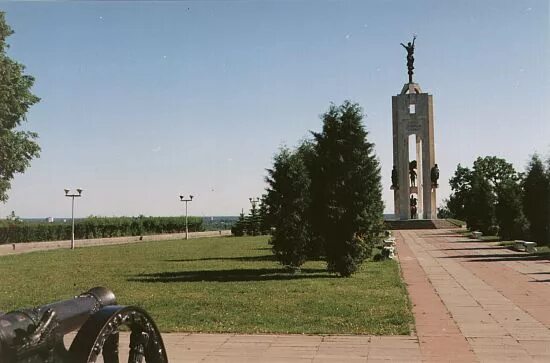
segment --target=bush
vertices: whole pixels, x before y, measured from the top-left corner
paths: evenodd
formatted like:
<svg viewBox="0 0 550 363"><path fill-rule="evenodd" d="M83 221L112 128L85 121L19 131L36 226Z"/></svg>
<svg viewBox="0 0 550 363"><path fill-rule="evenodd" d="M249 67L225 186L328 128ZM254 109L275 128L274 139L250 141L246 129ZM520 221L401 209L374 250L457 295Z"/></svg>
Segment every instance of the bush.
<svg viewBox="0 0 550 363"><path fill-rule="evenodd" d="M136 236L146 234L178 233L185 232L185 217L92 217L75 221L75 239L85 239L130 236ZM52 223L39 223L5 222L0 225L0 244L40 241L66 240L71 238L71 222L65 223L60 222ZM202 217L188 217L188 223L189 231L203 231Z"/></svg>

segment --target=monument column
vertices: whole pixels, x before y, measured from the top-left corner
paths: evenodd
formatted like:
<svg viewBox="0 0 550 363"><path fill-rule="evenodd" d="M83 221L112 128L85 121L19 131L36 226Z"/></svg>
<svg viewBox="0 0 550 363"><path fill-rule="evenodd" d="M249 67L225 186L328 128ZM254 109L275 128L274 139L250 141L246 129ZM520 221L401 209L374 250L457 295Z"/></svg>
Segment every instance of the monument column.
<svg viewBox="0 0 550 363"><path fill-rule="evenodd" d="M436 196L437 180L439 173L435 159L434 130L433 99L431 94L423 93L418 83L412 82L414 56L413 58L415 37L408 45L401 44L407 51L407 62L409 82L404 85L400 94L392 97L393 150L392 188L394 192L394 204L395 216L402 220L406 220L415 218L432 219L437 219ZM416 152L409 156L409 139L410 135L415 135L415 142ZM410 170L410 165L414 165L416 161L416 169Z"/></svg>

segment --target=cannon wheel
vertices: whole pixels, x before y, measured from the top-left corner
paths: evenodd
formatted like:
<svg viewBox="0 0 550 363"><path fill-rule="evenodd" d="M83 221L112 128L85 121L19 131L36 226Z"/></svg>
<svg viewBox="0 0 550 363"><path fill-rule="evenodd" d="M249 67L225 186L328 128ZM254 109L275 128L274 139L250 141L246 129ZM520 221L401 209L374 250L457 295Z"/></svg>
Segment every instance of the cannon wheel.
<svg viewBox="0 0 550 363"><path fill-rule="evenodd" d="M79 363L94 363L101 353L105 363L119 363L118 350L119 328L124 325L130 329L130 342L129 363L141 363L145 357L146 363L167 363L168 361L164 345L159 331L151 317L142 309L131 306L108 306L101 309L90 317L81 328L75 338L69 350L70 362Z"/></svg>

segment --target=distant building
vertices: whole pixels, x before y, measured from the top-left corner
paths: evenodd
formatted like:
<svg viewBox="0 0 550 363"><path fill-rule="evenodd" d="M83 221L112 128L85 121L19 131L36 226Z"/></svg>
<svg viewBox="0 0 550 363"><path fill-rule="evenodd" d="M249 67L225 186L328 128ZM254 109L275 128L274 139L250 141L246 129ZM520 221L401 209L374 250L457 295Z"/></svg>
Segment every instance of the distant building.
<svg viewBox="0 0 550 363"><path fill-rule="evenodd" d="M54 221L54 217L47 217L46 219L47 223L53 223Z"/></svg>

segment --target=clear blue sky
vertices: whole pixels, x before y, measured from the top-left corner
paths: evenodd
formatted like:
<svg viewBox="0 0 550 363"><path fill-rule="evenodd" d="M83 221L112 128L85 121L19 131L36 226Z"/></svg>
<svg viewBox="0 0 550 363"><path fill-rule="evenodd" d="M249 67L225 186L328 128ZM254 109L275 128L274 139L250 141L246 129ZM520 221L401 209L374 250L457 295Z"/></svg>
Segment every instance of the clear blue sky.
<svg viewBox="0 0 550 363"><path fill-rule="evenodd" d="M341 103L345 98L361 103L367 116L364 122L382 165L386 212L393 212L390 176L392 167L391 96L397 94L407 80L404 49L398 44L417 34L415 82L434 96L436 157L441 170L440 200L449 194L447 182L459 163L470 165L477 156L498 155L522 170L532 152L546 154L550 151L550 49L549 2L545 0L429 1L244 1L160 2L25 2L0 4L16 34L9 38L9 55L27 66L27 72L36 77L34 92L43 99L29 112L26 128L39 132L42 154L25 173L15 178L8 203L0 206L0 216L13 210L22 217L69 216L71 203L63 195L63 187L84 187L84 196L78 202L76 215L178 215L184 210L177 195L190 192L197 197L190 206L192 215L235 215L249 208L248 197L263 193L265 171L280 145L293 146L311 130L321 129L320 116L332 102Z"/></svg>

